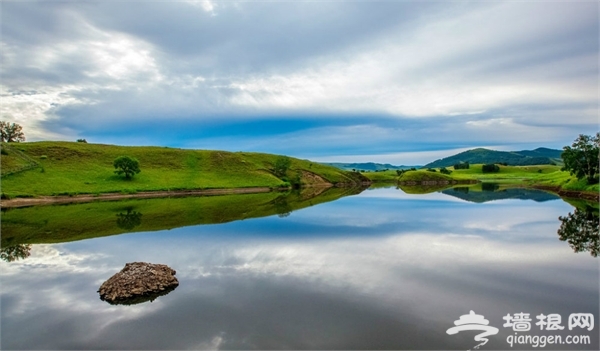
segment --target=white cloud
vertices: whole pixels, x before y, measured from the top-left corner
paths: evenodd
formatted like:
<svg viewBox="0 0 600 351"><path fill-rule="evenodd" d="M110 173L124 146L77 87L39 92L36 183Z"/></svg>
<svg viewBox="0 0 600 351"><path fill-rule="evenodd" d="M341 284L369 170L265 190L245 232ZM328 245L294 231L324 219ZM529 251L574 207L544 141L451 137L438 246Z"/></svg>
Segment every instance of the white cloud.
<svg viewBox="0 0 600 351"><path fill-rule="evenodd" d="M335 155L323 157L311 157L312 160L319 162L332 162L355 163L367 162L386 163L390 163L396 165L422 165L438 159L471 149L470 147L468 148L459 148L442 150L422 151L399 152L395 153L374 154L354 155Z"/></svg>
<svg viewBox="0 0 600 351"><path fill-rule="evenodd" d="M575 53L567 59L563 56L570 48L564 43L541 46L534 43L556 33L562 28L572 28L569 17L564 17L560 9L554 8L537 13L536 20L529 19L536 10L519 3L493 5L492 8L464 13L457 18L440 18L434 22L424 23L412 33L386 32L384 38L378 38L370 45L360 48L350 47L344 51L306 61L306 67L284 74L262 75L239 79L230 85L237 93L230 99L233 104L242 106L286 111L299 109L323 111L378 113L412 117L479 114L485 111L526 104L591 103L597 99L597 79L588 75L581 77L581 66L594 70L597 54ZM573 72L574 76L555 76L566 71ZM533 48L529 50L522 46L530 42ZM485 51L498 52L491 56ZM520 63L522 67L509 68Z"/></svg>
<svg viewBox="0 0 600 351"><path fill-rule="evenodd" d="M481 135L489 135L489 144L527 140L539 142L553 141L575 133L564 126L579 128L597 125L598 70L597 65L597 11L588 11L589 4L535 3L512 2L441 6L434 11L409 4L380 3L362 7L343 7L343 16L334 11L338 4L284 3L263 7L255 3L225 3L205 0L174 5L163 2L147 8L147 19L126 6L94 7L68 5L58 6L52 13L59 24L49 28L9 22L2 44L1 118L23 124L29 140L73 138L83 131L99 129L117 121L140 122L149 118L210 120L229 119L285 118L290 115L318 118L319 114L343 118L349 115L378 116L403 121L407 118L449 117L430 128L409 128L402 132L367 126L321 128L320 140L303 132L248 142L248 149L273 150L273 143L289 137L295 142L341 148L368 133L375 142L395 144L403 132L409 139L481 142ZM376 22L384 7L403 16L401 20ZM415 159L386 158L384 162L417 163ZM366 13L370 27L355 31ZM165 21L159 31L154 21L158 18ZM28 20L26 10L17 14Z"/></svg>
<svg viewBox="0 0 600 351"><path fill-rule="evenodd" d="M217 6L217 2L208 0L204 0L202 1L188 1L186 2L193 6L200 8L206 12L211 14L212 16L216 16L215 10Z"/></svg>

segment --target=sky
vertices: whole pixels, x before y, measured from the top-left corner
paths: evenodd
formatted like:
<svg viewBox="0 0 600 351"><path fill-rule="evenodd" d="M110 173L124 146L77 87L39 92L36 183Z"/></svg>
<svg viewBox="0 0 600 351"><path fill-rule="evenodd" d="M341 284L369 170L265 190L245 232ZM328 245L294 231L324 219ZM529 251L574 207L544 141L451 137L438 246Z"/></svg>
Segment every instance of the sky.
<svg viewBox="0 0 600 351"><path fill-rule="evenodd" d="M21 124L28 141L85 139L89 142L125 145L154 145L185 148L267 152L326 162L375 162L410 165L427 163L477 146L509 151L541 147L559 148L571 144L578 134L594 134L598 131L599 61L599 4L595 1L584 2L356 1L25 1L6 1L0 3L0 119Z"/></svg>

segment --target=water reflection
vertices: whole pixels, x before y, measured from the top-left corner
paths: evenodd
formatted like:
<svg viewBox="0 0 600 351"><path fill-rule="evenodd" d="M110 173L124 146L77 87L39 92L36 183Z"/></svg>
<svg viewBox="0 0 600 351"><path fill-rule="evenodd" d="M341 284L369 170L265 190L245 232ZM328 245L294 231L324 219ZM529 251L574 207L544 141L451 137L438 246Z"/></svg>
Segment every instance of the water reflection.
<svg viewBox="0 0 600 351"><path fill-rule="evenodd" d="M509 200L478 204L437 193L410 196L394 189L378 189L295 211L286 217L258 217L216 225L194 225L163 231L148 231L52 245L34 245L29 259L10 263L0 261L3 347L9 349L435 349L463 350L473 345L473 334L465 332L449 337L446 333L456 319L474 309L501 331L484 346L488 350L523 349L516 344L512 349L506 342L513 329L502 327L506 313L559 314L566 320L570 313L589 312L598 320L598 262L588 255L574 255L569 247L556 239L556 218L572 209L565 201L544 202ZM130 261L162 262L176 268L181 285L176 293L167 295L151 303L115 307L97 299L97 286ZM591 336L591 345L549 345L544 349L599 349L596 330L577 332ZM145 215L141 227L146 226L147 212L136 208ZM546 331L532 330L532 336ZM560 335L570 335L567 329Z"/></svg>
<svg viewBox="0 0 600 351"><path fill-rule="evenodd" d="M539 190L523 188L502 188L500 184L494 183L482 183L470 187L460 186L447 189L440 191L444 194L462 199L471 202L482 203L491 201L511 199L530 200L541 202L556 200L560 200L560 196Z"/></svg>
<svg viewBox="0 0 600 351"><path fill-rule="evenodd" d="M124 229L129 231L141 224L142 213L135 211L134 212L132 207L126 208L126 213L120 213L116 214L117 218L116 223L119 228Z"/></svg>
<svg viewBox="0 0 600 351"><path fill-rule="evenodd" d="M597 209L595 209L590 206L586 206L583 210L576 207L573 213L569 212L567 216L560 216L559 219L562 222L558 231L558 234L561 241L567 241L568 243L575 252L589 252L593 257L597 257L600 250L600 242L599 227L600 223Z"/></svg>
<svg viewBox="0 0 600 351"><path fill-rule="evenodd" d="M14 209L2 212L1 225L2 233L0 246L4 248L21 244L53 243L79 240L132 232L164 230L191 225L225 223L238 220L276 215L282 218L289 216L293 211L361 193L365 188L307 188L287 193L272 192L268 193L198 197L155 199L145 199L50 206L38 206Z"/></svg>
<svg viewBox="0 0 600 351"><path fill-rule="evenodd" d="M271 202L273 205L276 213L281 219L290 215L293 209L292 208L288 202L286 196L279 196Z"/></svg>
<svg viewBox="0 0 600 351"><path fill-rule="evenodd" d="M7 262L11 262L24 259L30 256L31 248L31 244L18 244L10 246L4 247L0 250L0 259Z"/></svg>

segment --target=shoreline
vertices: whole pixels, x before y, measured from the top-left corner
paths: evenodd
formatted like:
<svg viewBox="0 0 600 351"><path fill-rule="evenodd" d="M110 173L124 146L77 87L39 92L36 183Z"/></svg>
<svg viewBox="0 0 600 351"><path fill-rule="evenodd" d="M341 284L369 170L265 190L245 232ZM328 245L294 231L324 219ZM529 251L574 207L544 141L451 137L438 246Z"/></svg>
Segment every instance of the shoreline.
<svg viewBox="0 0 600 351"><path fill-rule="evenodd" d="M263 193L282 191L290 190L289 188L249 187L250 188L230 188L198 189L167 191L162 190L156 191L144 191L131 194L115 193L91 194L81 194L69 196L65 195L55 196L45 196L22 198L4 199L0 201L0 208L15 208L42 205L81 203L99 201L113 201L129 199L166 198L175 197L198 196L210 196ZM554 193L562 198L577 199L600 202L600 193L595 193L562 189L556 186L521 184L513 184L515 188L531 188ZM402 182L397 182L406 185L423 185L427 186L438 185L474 184L481 181L474 180L434 181L428 181L416 182L412 181ZM340 184L334 185L328 184L327 187L336 186L340 186ZM371 184L378 183L373 181Z"/></svg>
<svg viewBox="0 0 600 351"><path fill-rule="evenodd" d="M563 189L558 186L538 185L529 185L528 187L549 192L554 193L561 197L561 198L578 199L600 202L600 193L584 192L583 191L567 190Z"/></svg>
<svg viewBox="0 0 600 351"><path fill-rule="evenodd" d="M248 188L228 188L184 190L168 191L145 191L132 194L114 193L106 193L97 195L93 194L82 194L70 196L44 196L28 198L15 198L0 201L0 208L13 208L52 204L80 203L98 201L108 201L139 198L163 198L193 196L213 196L224 195L247 194L263 193L288 190L288 188L281 188L281 189L266 187L252 187Z"/></svg>

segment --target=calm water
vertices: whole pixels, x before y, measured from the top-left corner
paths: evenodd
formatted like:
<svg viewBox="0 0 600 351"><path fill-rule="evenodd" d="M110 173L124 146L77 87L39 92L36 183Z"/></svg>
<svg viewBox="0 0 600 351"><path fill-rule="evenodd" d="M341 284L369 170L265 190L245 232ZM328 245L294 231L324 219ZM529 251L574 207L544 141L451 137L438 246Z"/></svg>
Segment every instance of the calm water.
<svg viewBox="0 0 600 351"><path fill-rule="evenodd" d="M482 332L465 331L450 336L445 331L454 326L454 321L472 310L489 320L489 325L499 329L480 350L536 349L529 345L507 344L507 338L522 335L590 336L590 345L546 345L543 349L598 349L599 261L587 251L577 252L556 233L561 224L558 218L574 211L574 206L545 193L519 191L487 201L482 194L459 190L412 196L392 187L364 191L351 196L335 196L319 202L327 193L288 202L283 198L232 197L241 214L212 219L220 210L203 203L201 209L171 200L148 200L103 206L90 204L16 210L3 213L3 238L14 243L29 230L46 239L68 234L72 238L96 230L101 237L62 243L31 245L29 258L0 263L1 285L1 349L450 349L467 350L480 343L473 338ZM169 294L150 302L130 306L109 304L100 300L97 291L101 283L133 260L167 264L176 270L180 286ZM515 332L512 327L504 327L504 315L529 312L531 331ZM591 331L580 326L568 331L568 317L574 313L592 313L595 324ZM539 331L537 315L559 314L563 331ZM169 224L157 231L156 222L180 217L184 227ZM72 224L71 228L49 227L61 221L61 212ZM164 218L149 212L162 203ZM260 203L278 207L271 212Z"/></svg>

